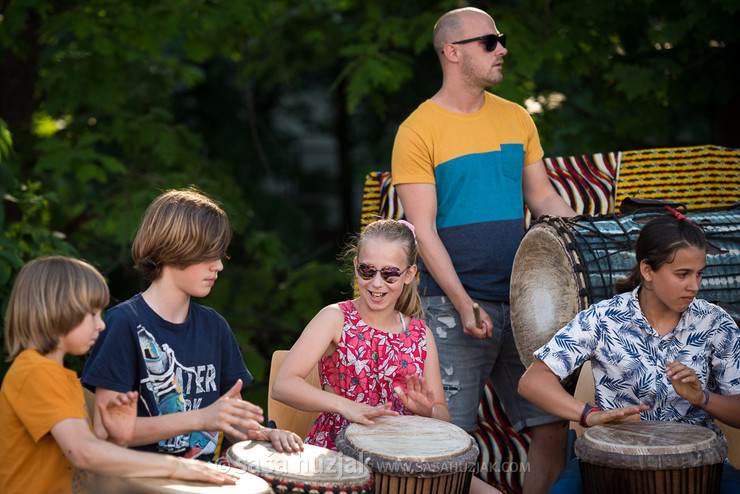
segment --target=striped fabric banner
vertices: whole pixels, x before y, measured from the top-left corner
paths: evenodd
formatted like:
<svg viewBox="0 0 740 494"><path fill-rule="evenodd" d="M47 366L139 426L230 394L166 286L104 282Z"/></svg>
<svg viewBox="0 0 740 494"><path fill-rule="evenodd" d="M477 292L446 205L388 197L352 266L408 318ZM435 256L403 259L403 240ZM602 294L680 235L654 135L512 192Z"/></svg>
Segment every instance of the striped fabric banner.
<svg viewBox="0 0 740 494"><path fill-rule="evenodd" d="M391 176L391 172L372 171L367 174L365 180L361 213L361 228L363 229L370 223L379 219L403 219L403 209L392 185Z"/></svg>
<svg viewBox="0 0 740 494"><path fill-rule="evenodd" d="M626 151L620 153L620 165L617 179L616 202L617 208L626 197L633 197L666 200L681 203L690 210L694 209L725 206L740 202L740 149L708 145L694 147L653 149Z"/></svg>
<svg viewBox="0 0 740 494"><path fill-rule="evenodd" d="M548 158L543 159L551 183L568 205L572 207L578 214L598 215L614 212L615 200L615 187L617 172L619 168L619 154L615 152L588 155ZM525 205L525 220L528 227L531 221L531 214Z"/></svg>
<svg viewBox="0 0 740 494"><path fill-rule="evenodd" d="M478 476L488 483L509 494L521 494L525 474L528 468L527 459L527 452L531 436L529 432L516 433L513 429L510 421L493 389L491 382L487 381L483 391L483 395L478 410L478 427L474 434L481 453L478 465Z"/></svg>

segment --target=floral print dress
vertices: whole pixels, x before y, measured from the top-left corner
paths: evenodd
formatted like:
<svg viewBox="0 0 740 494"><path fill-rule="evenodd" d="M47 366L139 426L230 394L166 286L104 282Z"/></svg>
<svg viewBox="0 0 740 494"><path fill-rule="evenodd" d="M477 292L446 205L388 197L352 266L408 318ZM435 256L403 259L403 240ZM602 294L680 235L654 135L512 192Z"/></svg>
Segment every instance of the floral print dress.
<svg viewBox="0 0 740 494"><path fill-rule="evenodd" d="M423 374L426 351L426 324L421 320L413 318L400 334L387 333L370 327L359 315L352 300L338 304L344 315L343 332L334 354L319 360L318 364L319 376L322 387L329 385L335 393L355 401L375 406L391 402L393 410L405 415L411 415L395 394L393 387L399 386L406 390L405 375ZM336 450L335 440L338 433L349 425L350 421L338 414L323 412L317 418L306 439L306 443Z"/></svg>

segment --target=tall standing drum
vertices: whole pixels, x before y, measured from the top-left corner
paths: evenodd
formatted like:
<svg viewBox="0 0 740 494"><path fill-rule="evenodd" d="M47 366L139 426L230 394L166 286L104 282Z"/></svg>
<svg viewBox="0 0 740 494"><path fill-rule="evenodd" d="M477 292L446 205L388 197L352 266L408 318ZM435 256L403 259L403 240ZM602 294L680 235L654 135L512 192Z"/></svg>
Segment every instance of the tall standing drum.
<svg viewBox="0 0 740 494"><path fill-rule="evenodd" d="M429 493L452 494L467 493L476 464L479 450L472 438L462 429L448 422L419 416L382 416L373 418L374 425L352 424L339 434L336 441L338 450L368 465L375 475L376 494L392 494Z"/></svg>
<svg viewBox="0 0 740 494"><path fill-rule="evenodd" d="M367 466L348 456L325 448L306 444L302 452L282 453L276 451L270 442L246 440L235 444L227 451L226 460L232 465L256 475L266 481L276 494L291 493L307 494L340 492L345 493L370 494L374 490L372 473Z"/></svg>
<svg viewBox="0 0 740 494"><path fill-rule="evenodd" d="M713 431L701 426L675 422L639 421L589 427L575 442L575 452L579 460L580 470L585 494L704 494L719 493L724 461L727 454L727 445Z"/></svg>
<svg viewBox="0 0 740 494"><path fill-rule="evenodd" d="M626 277L635 263L634 246L642 226L657 213L637 213L629 216L581 216L573 218L545 217L532 224L521 242L513 263L510 294L511 323L515 340L522 361L527 368L534 360L533 352L546 343L579 312L598 302L613 297L613 284L619 279ZM710 246L707 255L707 264L698 296L711 302L720 301L735 305L740 304L740 208L685 214L688 219L703 228Z"/></svg>

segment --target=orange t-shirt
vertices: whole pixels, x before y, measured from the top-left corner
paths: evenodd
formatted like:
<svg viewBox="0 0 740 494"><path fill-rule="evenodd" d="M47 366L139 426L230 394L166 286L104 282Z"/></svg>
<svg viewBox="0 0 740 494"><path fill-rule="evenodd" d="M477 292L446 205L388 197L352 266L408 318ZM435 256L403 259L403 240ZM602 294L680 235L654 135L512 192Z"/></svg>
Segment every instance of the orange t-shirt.
<svg viewBox="0 0 740 494"><path fill-rule="evenodd" d="M90 425L81 385L75 372L40 354L35 350L27 349L20 353L13 362L0 387L0 426L3 442L0 452L0 492L7 494L19 492L69 493L86 483L86 473L77 470L65 456L50 432L53 426L67 418L84 418Z"/></svg>

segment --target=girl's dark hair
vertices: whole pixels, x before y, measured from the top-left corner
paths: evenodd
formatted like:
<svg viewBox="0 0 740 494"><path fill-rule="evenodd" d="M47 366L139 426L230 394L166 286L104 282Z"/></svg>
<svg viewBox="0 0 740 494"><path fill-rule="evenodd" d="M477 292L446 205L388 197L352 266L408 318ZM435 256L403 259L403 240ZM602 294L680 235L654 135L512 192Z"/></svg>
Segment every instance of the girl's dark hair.
<svg viewBox="0 0 740 494"><path fill-rule="evenodd" d="M614 292L618 294L631 291L644 281L640 271L640 262L645 261L654 271L664 264L672 262L678 249L693 247L704 250L708 249L705 234L701 228L684 217L673 214L665 214L657 217L649 221L642 229L637 239L635 248L636 262L628 277L617 281L614 286Z"/></svg>
<svg viewBox="0 0 740 494"><path fill-rule="evenodd" d="M417 260L417 248L414 233L406 224L396 220L382 219L370 223L354 240L345 250L343 255L347 259L354 259L359 253L364 242L371 239L380 239L392 242L399 242L406 253L406 262L409 267L415 265ZM404 286L400 296L395 305L395 309L408 316L420 317L422 313L421 300L418 292L416 277L412 282Z"/></svg>

